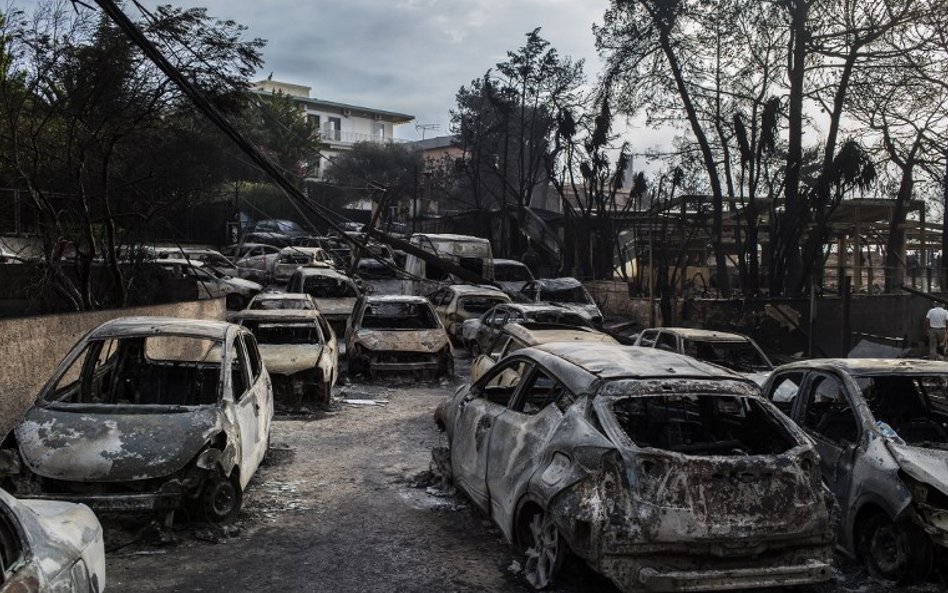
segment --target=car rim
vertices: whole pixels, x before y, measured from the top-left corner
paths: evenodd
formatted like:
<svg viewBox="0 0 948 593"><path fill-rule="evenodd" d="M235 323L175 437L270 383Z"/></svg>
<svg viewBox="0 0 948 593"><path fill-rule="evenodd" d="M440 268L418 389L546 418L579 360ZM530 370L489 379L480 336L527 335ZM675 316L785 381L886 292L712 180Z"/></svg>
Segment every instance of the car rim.
<svg viewBox="0 0 948 593"><path fill-rule="evenodd" d="M535 513L532 518L529 528L531 539L531 546L526 550L525 573L526 579L534 588L541 589L547 587L551 582L557 567L559 551L559 538L558 533L552 521L548 520L545 513Z"/></svg>
<svg viewBox="0 0 948 593"><path fill-rule="evenodd" d="M236 498L233 484L226 480L219 480L214 486L209 494L208 501L210 505L213 516L219 518L226 518L233 510Z"/></svg>
<svg viewBox="0 0 948 593"><path fill-rule="evenodd" d="M869 544L869 555L872 562L880 573L890 578L898 578L906 566L909 552L908 543L905 539L903 531L894 524L881 525L871 533Z"/></svg>

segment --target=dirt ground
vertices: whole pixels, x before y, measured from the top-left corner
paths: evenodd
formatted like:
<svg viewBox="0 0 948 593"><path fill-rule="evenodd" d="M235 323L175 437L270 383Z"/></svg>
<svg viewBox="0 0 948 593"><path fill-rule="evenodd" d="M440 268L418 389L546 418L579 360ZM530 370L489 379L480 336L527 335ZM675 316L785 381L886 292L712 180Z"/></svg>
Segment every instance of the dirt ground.
<svg viewBox="0 0 948 593"><path fill-rule="evenodd" d="M446 494L423 482L432 447L444 443L431 418L434 407L460 383L408 383L392 386L355 384L336 387L337 398L387 400L383 406L340 406L337 411L300 417L281 416L274 424L272 456L256 475L245 496L240 522L224 531L194 525L177 527L170 535L141 522L106 519L107 583L108 592L342 592L525 592L530 590L519 574L519 567L497 529L481 514L461 498ZM844 562L833 583L810 589L793 589L813 592L944 591L943 584L904 589L869 579L853 563ZM554 592L614 592L612 585L578 563L569 564ZM467 366L459 360L458 376L466 376Z"/></svg>

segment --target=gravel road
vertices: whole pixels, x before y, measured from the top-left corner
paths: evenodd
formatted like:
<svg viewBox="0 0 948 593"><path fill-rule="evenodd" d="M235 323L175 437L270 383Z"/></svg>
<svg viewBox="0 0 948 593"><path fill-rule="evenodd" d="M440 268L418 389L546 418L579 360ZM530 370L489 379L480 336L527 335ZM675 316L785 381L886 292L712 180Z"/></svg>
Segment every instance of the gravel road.
<svg viewBox="0 0 948 593"><path fill-rule="evenodd" d="M456 388L454 383L391 386L353 385L338 387L335 395L348 398L386 400L385 406L365 407L340 406L338 411L299 418L280 417L274 424L272 456L256 475L245 496L244 510L238 523L226 531L183 525L169 535L141 522L105 518L108 551L108 592L195 592L434 592L529 591L499 531L482 515L459 498L428 487L425 478L432 448L443 441L431 419L434 406ZM809 590L816 592L908 591L866 578L857 567L845 562L834 583ZM568 567L554 591L614 593L613 586L576 562ZM915 591L942 591L941 586L931 584ZM459 377L467 374L466 365L458 364Z"/></svg>

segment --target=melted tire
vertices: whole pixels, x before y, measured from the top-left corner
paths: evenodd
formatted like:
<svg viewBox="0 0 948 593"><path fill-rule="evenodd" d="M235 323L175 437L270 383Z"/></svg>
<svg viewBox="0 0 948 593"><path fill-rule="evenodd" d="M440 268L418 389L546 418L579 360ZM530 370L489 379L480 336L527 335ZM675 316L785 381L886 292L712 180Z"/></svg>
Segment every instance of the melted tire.
<svg viewBox="0 0 948 593"><path fill-rule="evenodd" d="M933 552L931 543L927 534L906 520L894 522L880 512L870 517L861 528L858 544L859 555L870 575L879 578L902 583L906 583L923 580L930 574L933 562Z"/></svg>
<svg viewBox="0 0 948 593"><path fill-rule="evenodd" d="M198 510L202 519L210 524L223 525L233 522L238 516L242 506L242 491L235 471L230 478L226 478L218 472L207 479L198 501Z"/></svg>

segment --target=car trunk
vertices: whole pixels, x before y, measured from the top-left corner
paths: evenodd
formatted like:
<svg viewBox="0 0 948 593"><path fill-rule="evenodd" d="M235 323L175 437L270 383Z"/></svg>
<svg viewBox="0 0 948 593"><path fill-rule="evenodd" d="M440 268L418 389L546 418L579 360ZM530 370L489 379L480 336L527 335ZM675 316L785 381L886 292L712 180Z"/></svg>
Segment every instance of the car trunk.
<svg viewBox="0 0 948 593"><path fill-rule="evenodd" d="M649 540L655 543L726 543L736 552L765 541L823 534L829 519L821 502L822 491L818 475L814 453L756 399L716 395L665 395L617 398L601 409L621 432L618 439L632 493L631 512L637 514Z"/></svg>

